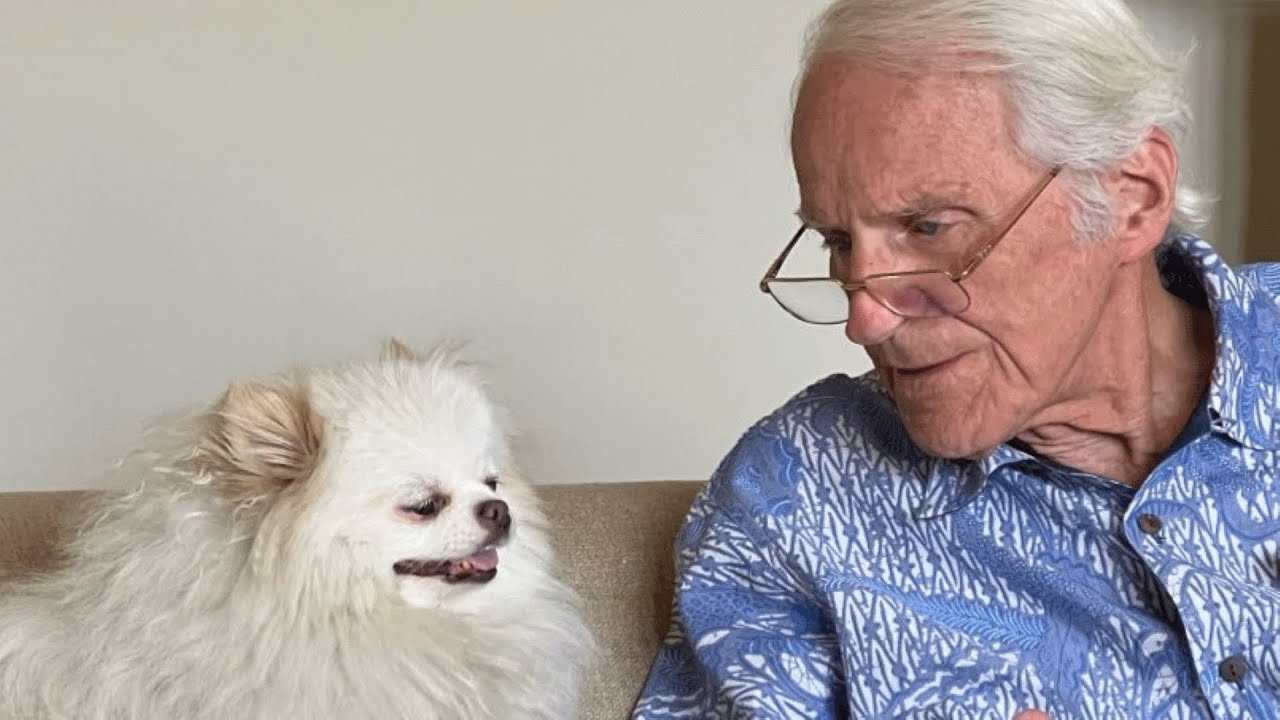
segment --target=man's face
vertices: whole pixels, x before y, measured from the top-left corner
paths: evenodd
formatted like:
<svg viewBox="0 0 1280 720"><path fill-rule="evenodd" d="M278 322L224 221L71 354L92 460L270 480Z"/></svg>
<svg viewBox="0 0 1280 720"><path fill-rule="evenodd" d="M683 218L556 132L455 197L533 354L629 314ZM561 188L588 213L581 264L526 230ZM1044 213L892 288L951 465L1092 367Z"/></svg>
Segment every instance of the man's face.
<svg viewBox="0 0 1280 720"><path fill-rule="evenodd" d="M955 272L1003 228L1050 169L1032 165L1017 155L1000 86L993 79L963 76L899 77L835 61L817 63L802 84L793 125L792 149L805 221L831 235L849 237L849 280L875 273L937 268ZM1080 374L1076 362L1088 344L1108 296L1116 260L1108 242L1083 247L1073 239L1067 196L1055 179L964 285L972 300L967 310L954 317L903 320L862 291L851 294L847 336L865 347L898 406L912 439L926 450L943 457L971 457L985 453L1025 428L1033 416L1053 404L1069 401Z"/></svg>

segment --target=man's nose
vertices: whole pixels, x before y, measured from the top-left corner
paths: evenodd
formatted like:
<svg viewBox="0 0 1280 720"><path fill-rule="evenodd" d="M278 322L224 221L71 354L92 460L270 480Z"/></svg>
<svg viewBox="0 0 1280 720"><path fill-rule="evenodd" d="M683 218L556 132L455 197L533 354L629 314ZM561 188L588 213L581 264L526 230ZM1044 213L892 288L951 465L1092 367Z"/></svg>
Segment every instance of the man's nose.
<svg viewBox="0 0 1280 720"><path fill-rule="evenodd" d="M870 292L865 288L848 293L848 318L846 322L846 336L854 343L863 346L872 346L888 340L904 320L901 316L891 311ZM892 256L883 245L872 242L863 242L845 257L842 264L833 263L830 269L833 276L848 282L857 282L852 278L864 278L892 270L895 264Z"/></svg>
<svg viewBox="0 0 1280 720"><path fill-rule="evenodd" d="M849 293L849 315L846 324L846 336L853 342L862 346L873 346L887 341L904 321L904 318L890 310L866 290L862 289Z"/></svg>

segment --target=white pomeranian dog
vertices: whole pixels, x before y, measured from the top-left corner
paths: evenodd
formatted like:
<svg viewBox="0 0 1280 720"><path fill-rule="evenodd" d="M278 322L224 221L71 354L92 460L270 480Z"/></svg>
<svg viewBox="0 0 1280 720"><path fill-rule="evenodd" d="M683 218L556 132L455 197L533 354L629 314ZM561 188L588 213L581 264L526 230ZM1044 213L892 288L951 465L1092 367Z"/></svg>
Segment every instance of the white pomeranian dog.
<svg viewBox="0 0 1280 720"><path fill-rule="evenodd" d="M25 720L554 719L574 718L579 679L592 645L576 596L557 579L544 516L534 491L513 463L503 422L475 370L446 349L421 357L393 340L378 361L303 372L280 382L233 385L216 405L179 425L170 442L147 454L130 493L103 501L70 546L64 564L49 574L0 587L0 717Z"/></svg>

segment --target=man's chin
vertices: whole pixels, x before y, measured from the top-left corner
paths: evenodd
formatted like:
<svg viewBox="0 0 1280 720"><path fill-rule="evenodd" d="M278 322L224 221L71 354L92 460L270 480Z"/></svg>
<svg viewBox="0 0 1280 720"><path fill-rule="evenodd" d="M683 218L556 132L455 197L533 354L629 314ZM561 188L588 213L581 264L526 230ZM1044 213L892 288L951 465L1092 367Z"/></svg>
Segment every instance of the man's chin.
<svg viewBox="0 0 1280 720"><path fill-rule="evenodd" d="M977 459L986 456L996 444L985 440L972 432L973 418L942 418L934 416L927 419L914 421L909 417L903 417L908 435L913 443L930 456L947 459Z"/></svg>

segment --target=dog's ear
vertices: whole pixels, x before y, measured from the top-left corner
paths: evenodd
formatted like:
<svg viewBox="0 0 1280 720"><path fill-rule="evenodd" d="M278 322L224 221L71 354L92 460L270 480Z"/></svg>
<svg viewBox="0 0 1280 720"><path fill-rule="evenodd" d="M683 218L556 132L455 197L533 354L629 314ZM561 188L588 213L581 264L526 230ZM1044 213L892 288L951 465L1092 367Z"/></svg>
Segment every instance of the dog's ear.
<svg viewBox="0 0 1280 720"><path fill-rule="evenodd" d="M392 337L385 342L382 350L381 359L384 361L396 360L413 362L420 361L421 357L413 350L399 339Z"/></svg>
<svg viewBox="0 0 1280 720"><path fill-rule="evenodd" d="M323 425L313 410L304 390L300 388L280 389L257 383L231 385L214 411L207 450L220 471L217 482L225 482L225 489L234 496L247 498L264 495L306 478L312 473L319 458Z"/></svg>

